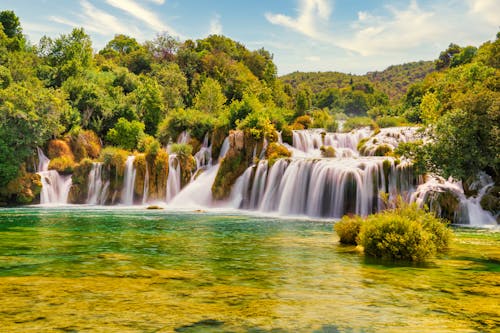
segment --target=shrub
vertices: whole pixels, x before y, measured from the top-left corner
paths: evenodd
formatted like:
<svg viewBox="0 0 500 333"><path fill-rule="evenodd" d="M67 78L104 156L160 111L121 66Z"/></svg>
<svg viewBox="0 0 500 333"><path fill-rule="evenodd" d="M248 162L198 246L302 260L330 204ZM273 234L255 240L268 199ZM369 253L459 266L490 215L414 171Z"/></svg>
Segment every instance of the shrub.
<svg viewBox="0 0 500 333"><path fill-rule="evenodd" d="M107 147L101 151L100 159L106 167L115 169L117 176L124 176L125 165L128 155L129 157L129 152L119 148L113 147Z"/></svg>
<svg viewBox="0 0 500 333"><path fill-rule="evenodd" d="M373 129L375 131L380 130L378 126L371 118L367 117L352 117L347 119L343 125L343 131L346 132L350 132L351 130L365 127L369 127Z"/></svg>
<svg viewBox="0 0 500 333"><path fill-rule="evenodd" d="M145 127L144 123L135 120L131 122L124 118L119 118L118 121L113 128L109 130L106 136L107 141L114 145L121 147L125 149L132 150L136 148L140 139L145 135L144 131Z"/></svg>
<svg viewBox="0 0 500 333"><path fill-rule="evenodd" d="M370 256L394 260L422 261L436 254L447 249L451 238L451 232L443 221L437 218L431 213L418 208L415 204L410 205L402 203L400 199L397 208L368 216L363 223L359 233L358 244L362 245L366 254Z"/></svg>
<svg viewBox="0 0 500 333"><path fill-rule="evenodd" d="M51 170L55 170L62 174L69 174L73 172L73 168L75 167L75 163L73 159L72 158L67 156L62 156L64 157L57 157L51 160L50 159L49 168Z"/></svg>
<svg viewBox="0 0 500 333"><path fill-rule="evenodd" d="M202 142L205 134L213 129L214 122L214 118L212 115L206 114L194 109L177 109L169 112L168 116L158 125L157 137L163 145L167 145L170 140L175 141L180 134L184 131L188 131L190 135Z"/></svg>
<svg viewBox="0 0 500 333"><path fill-rule="evenodd" d="M373 154L373 156L388 156L393 151L391 146L390 146L386 144L382 144L378 146L377 146Z"/></svg>
<svg viewBox="0 0 500 333"><path fill-rule="evenodd" d="M330 132L335 132L338 128L338 124L332 116L325 110L316 110L312 112L312 116L313 120L311 127L314 128L322 128Z"/></svg>
<svg viewBox="0 0 500 333"><path fill-rule="evenodd" d="M284 127L283 128L281 134L282 138L282 142L291 145L293 145L293 132L291 128L292 127L286 126Z"/></svg>
<svg viewBox="0 0 500 333"><path fill-rule="evenodd" d="M185 157L191 155L193 150L192 146L188 144L172 144L170 147L170 152L173 154L177 154L178 156Z"/></svg>
<svg viewBox="0 0 500 333"><path fill-rule="evenodd" d="M362 217L356 216L353 217L345 216L334 225L334 229L337 234L340 238L340 242L344 244L348 244L357 245L357 238L359 234L363 221Z"/></svg>
<svg viewBox="0 0 500 333"><path fill-rule="evenodd" d="M99 138L96 133L90 130L82 130L78 126L70 131L69 135L65 137L65 141L69 142L72 151L75 156L75 161L80 161L85 158L91 158L93 159L98 158L101 150L101 143Z"/></svg>
<svg viewBox="0 0 500 333"><path fill-rule="evenodd" d="M291 157L291 153L286 147L281 144L274 142L273 142L268 145L266 152L266 157L269 161L269 165L272 165L277 159Z"/></svg>
<svg viewBox="0 0 500 333"><path fill-rule="evenodd" d="M404 117L394 116L381 116L383 117L379 117L376 119L376 123L380 128L393 127L403 126L407 125L407 121Z"/></svg>
<svg viewBox="0 0 500 333"><path fill-rule="evenodd" d="M73 161L74 157L70 147L65 141L61 140L52 140L48 142L47 150L47 154L49 159L53 159L57 158L62 157L70 158Z"/></svg>
<svg viewBox="0 0 500 333"><path fill-rule="evenodd" d="M311 117L307 115L303 115L296 118L294 124L291 125L292 129L296 130L300 130L307 129L312 125L312 121Z"/></svg>
<svg viewBox="0 0 500 333"><path fill-rule="evenodd" d="M329 158L331 158L335 157L336 153L335 148L331 146L321 146L320 148L322 157Z"/></svg>
<svg viewBox="0 0 500 333"><path fill-rule="evenodd" d="M363 247L366 254L371 256L394 260L399 260L422 261L436 252L436 247L432 240L430 232L426 232L421 224L404 216L384 214L380 216L376 219L372 219L362 226L359 236L359 242Z"/></svg>

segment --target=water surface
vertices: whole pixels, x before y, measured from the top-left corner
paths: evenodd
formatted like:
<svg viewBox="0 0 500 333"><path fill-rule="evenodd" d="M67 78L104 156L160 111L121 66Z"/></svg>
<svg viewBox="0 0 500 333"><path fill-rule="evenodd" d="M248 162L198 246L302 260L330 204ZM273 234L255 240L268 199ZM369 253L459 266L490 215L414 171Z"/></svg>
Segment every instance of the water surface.
<svg viewBox="0 0 500 333"><path fill-rule="evenodd" d="M482 230L458 229L450 252L422 266L394 265L376 261L368 261L353 247L340 245L330 222L274 219L230 213L149 211L141 209L92 209L78 208L60 209L25 208L0 210L0 323L4 332L87 332L94 331L117 332L443 332L493 332L500 324L500 232Z"/></svg>

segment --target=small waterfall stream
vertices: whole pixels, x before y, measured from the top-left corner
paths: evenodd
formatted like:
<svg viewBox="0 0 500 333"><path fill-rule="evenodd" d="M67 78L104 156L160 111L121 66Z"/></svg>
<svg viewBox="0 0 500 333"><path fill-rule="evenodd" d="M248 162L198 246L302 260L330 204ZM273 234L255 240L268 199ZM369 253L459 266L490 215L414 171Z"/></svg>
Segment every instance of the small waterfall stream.
<svg viewBox="0 0 500 333"><path fill-rule="evenodd" d="M110 182L107 180L103 181L103 163L98 162L94 162L88 178L88 191L87 204L94 205L103 205L108 195Z"/></svg>
<svg viewBox="0 0 500 333"><path fill-rule="evenodd" d="M134 205L134 189L136 174L136 170L134 166L135 156L131 155L132 156L128 156L125 165L124 178L123 187L121 195L121 204L128 205Z"/></svg>
<svg viewBox="0 0 500 333"><path fill-rule="evenodd" d="M40 195L40 203L44 205L50 204L54 204L58 205L63 204L67 204L69 192L72 184L72 180L71 175L61 175L55 170L50 170L48 169L50 161L44 154L40 148L37 148L38 158L39 160L37 173L41 176L42 188Z"/></svg>

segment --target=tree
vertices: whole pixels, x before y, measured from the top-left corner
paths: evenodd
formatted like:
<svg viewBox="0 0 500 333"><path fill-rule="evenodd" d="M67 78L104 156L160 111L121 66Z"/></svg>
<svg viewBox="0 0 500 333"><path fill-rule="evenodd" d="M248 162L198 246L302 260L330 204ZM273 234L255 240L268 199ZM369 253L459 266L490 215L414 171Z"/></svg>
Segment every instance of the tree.
<svg viewBox="0 0 500 333"><path fill-rule="evenodd" d="M295 105L296 116L300 116L304 115L306 111L310 109L312 105L312 94L311 89L307 86L302 86L296 94L295 99L296 100Z"/></svg>
<svg viewBox="0 0 500 333"><path fill-rule="evenodd" d="M154 65L151 75L159 84L161 91L163 103L166 107L169 110L185 106L184 105L184 97L187 93L188 90L186 77L179 67L176 63L169 63L162 65Z"/></svg>
<svg viewBox="0 0 500 333"><path fill-rule="evenodd" d="M436 70L442 70L446 68L450 67L451 61L454 55L461 52L462 48L458 45L453 43L451 43L446 50L441 52L439 56L438 60L436 60L435 65Z"/></svg>
<svg viewBox="0 0 500 333"><path fill-rule="evenodd" d="M40 42L38 50L39 55L43 57L48 65L53 67L52 80L49 85L60 87L65 80L70 77L80 75L93 65L93 56L92 43L90 38L82 28L76 29L75 27L69 35L61 35L58 39L54 40L48 37L43 37Z"/></svg>
<svg viewBox="0 0 500 333"><path fill-rule="evenodd" d="M7 36L7 37L11 38L18 37L22 37L22 30L19 18L17 16L13 11L7 10L5 11L1 11L0 14L0 22L3 26L3 30Z"/></svg>
<svg viewBox="0 0 500 333"><path fill-rule="evenodd" d="M194 107L199 110L207 113L216 114L222 110L226 99L223 93L220 84L215 80L208 78L203 83L199 92L195 97L194 102Z"/></svg>
<svg viewBox="0 0 500 333"><path fill-rule="evenodd" d="M156 61L161 62L167 62L175 60L176 54L179 48L180 44L179 40L165 32L164 33L158 34L154 40L149 42L145 43L146 48Z"/></svg>
<svg viewBox="0 0 500 333"><path fill-rule="evenodd" d="M141 116L144 122L146 134L155 135L157 131L158 125L165 115L165 108L162 99L160 88L156 81L148 77L144 77L141 84L137 89L136 93L137 99L137 114Z"/></svg>
<svg viewBox="0 0 500 333"><path fill-rule="evenodd" d="M65 131L63 118L72 112L66 101L67 96L60 90L44 89L39 82L34 83L27 82L10 84L6 89L0 90L0 186L3 186L16 177L21 164L31 155L37 146L42 146L48 139Z"/></svg>
<svg viewBox="0 0 500 333"><path fill-rule="evenodd" d="M114 145L121 147L125 149L132 150L136 148L141 138L145 135L144 132L145 127L144 123L135 120L130 122L124 118L120 118L113 128L109 130L106 136L107 141Z"/></svg>

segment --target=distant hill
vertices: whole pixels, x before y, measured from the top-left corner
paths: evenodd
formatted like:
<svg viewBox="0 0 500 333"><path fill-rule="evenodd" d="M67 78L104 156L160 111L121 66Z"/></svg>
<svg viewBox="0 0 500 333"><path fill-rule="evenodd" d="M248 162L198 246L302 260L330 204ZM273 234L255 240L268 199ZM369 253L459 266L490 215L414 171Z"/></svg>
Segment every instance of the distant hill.
<svg viewBox="0 0 500 333"><path fill-rule="evenodd" d="M382 71L369 72L365 75L374 85L378 89L386 93L391 100L396 100L402 97L406 93L408 86L416 82L423 80L426 75L436 70L435 69L434 61L419 61L398 65L393 65Z"/></svg>
<svg viewBox="0 0 500 333"><path fill-rule="evenodd" d="M388 95L391 100L397 100L405 94L409 85L421 80L429 73L435 70L433 61L420 61L397 65L393 65L382 71L369 72L364 75L356 75L338 72L294 72L280 77L284 82L296 87L302 84L307 84L315 94L327 88L342 88L348 86L351 82L358 83L372 83L375 88L382 91Z"/></svg>

